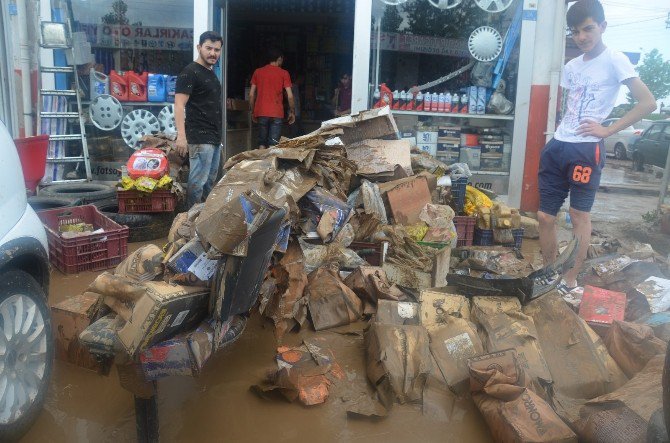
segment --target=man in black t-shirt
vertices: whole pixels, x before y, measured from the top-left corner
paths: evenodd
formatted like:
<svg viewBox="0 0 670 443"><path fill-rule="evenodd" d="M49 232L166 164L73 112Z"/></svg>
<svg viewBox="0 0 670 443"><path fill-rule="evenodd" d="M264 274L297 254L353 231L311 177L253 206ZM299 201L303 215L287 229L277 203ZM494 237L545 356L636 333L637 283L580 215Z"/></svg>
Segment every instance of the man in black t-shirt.
<svg viewBox="0 0 670 443"><path fill-rule="evenodd" d="M182 156L189 155L190 167L188 182L187 202L189 208L205 199L213 187L220 163L222 130L222 111L221 82L212 70L221 55L222 37L215 32L207 31L201 35L197 47L199 55L197 60L186 66L178 76L175 93L175 122L178 136L176 142L177 151Z"/></svg>

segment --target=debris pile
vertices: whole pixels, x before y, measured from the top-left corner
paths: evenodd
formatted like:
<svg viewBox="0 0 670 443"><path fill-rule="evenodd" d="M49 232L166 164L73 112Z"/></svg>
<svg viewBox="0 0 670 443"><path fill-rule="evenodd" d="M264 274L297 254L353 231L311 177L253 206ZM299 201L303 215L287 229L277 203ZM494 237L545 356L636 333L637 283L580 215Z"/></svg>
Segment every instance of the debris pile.
<svg viewBox="0 0 670 443"><path fill-rule="evenodd" d="M176 217L164 248L148 245L136 251L113 271L100 274L83 295L75 297L84 330L77 338L98 361L116 361L122 385L140 397L154 395L156 380L169 375L198 376L213 353L235 340L244 329L249 312L256 309L273 326L278 345L271 372L250 390L266 399L277 396L312 407L338 398L352 417L384 417L397 404L443 404L450 398L470 399L478 407L497 441L604 441L600 436L623 432L625 425L650 426L660 403L660 393L642 405L635 398L660 383L659 360L670 332L670 282L645 246L629 256L594 257L583 293L560 294L556 289L563 273L571 267L578 245L574 239L551 266L538 267L534 256L521 253L520 240L525 228L536 236L534 221L471 187L455 188L470 174L465 165L447 165L412 149L406 140L397 140L397 128L387 108L327 121L315 133L281 142L274 148L245 152L227 160L225 174L203 203ZM347 390L351 375L343 370L323 331L360 334L366 365L367 392L353 394ZM315 331L298 346L283 345L288 333L311 327ZM487 244L473 245L475 227ZM622 417L623 425L608 423L614 417ZM593 256L609 247L603 242Z"/></svg>

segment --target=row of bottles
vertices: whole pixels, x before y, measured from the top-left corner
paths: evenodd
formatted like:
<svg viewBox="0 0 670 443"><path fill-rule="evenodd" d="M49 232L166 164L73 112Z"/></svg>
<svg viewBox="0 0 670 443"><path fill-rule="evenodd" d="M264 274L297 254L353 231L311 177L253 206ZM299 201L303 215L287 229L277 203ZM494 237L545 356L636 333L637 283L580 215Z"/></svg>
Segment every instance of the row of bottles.
<svg viewBox="0 0 670 443"><path fill-rule="evenodd" d="M469 98L467 93L462 94L446 92L422 92L414 93L411 91L400 91L396 90L392 92L385 84L381 84L381 88L375 90L374 95L375 107L390 106L393 110L451 113L469 113Z"/></svg>
<svg viewBox="0 0 670 443"><path fill-rule="evenodd" d="M146 72L139 74L132 71L123 72L111 71L109 76L91 69L90 74L90 88L91 100L99 95L106 94L110 94L120 101L153 102L157 102L174 101L174 96L177 76L170 76L159 74L151 74Z"/></svg>

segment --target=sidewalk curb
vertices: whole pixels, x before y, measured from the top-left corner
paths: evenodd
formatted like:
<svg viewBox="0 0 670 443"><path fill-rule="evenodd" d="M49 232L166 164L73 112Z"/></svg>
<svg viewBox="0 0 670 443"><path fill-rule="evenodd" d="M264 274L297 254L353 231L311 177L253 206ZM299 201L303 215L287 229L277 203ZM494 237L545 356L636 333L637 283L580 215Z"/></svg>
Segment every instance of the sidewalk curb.
<svg viewBox="0 0 670 443"><path fill-rule="evenodd" d="M636 195L659 196L659 186L631 185L619 185L607 184L605 185L600 185L599 190L600 192L611 193L615 193Z"/></svg>

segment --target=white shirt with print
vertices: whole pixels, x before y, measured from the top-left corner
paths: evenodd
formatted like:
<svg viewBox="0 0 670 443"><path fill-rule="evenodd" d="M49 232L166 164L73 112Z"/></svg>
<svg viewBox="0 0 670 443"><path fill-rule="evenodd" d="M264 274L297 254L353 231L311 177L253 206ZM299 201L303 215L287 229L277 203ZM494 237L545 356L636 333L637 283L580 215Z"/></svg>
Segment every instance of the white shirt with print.
<svg viewBox="0 0 670 443"><path fill-rule="evenodd" d="M562 75L561 84L567 97L567 104L565 114L553 137L560 141L577 143L584 142L597 142L601 140L597 137L576 135L576 131L580 124L586 120L591 120L599 123L608 117L614 107L621 84L624 80L638 76L627 56L620 52L607 48L599 55L593 59L585 61L583 55L572 60L564 66Z"/></svg>

